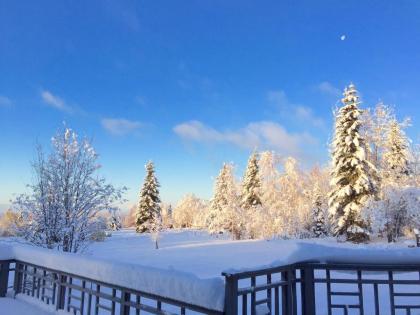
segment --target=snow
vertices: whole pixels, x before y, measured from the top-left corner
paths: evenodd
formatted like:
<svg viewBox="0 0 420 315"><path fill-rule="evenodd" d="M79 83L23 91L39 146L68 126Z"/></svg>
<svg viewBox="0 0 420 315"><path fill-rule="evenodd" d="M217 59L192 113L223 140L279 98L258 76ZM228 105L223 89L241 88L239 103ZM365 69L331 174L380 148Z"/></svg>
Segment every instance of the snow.
<svg viewBox="0 0 420 315"><path fill-rule="evenodd" d="M1 314L12 315L39 315L66 314L68 315L69 313L62 310L56 312L54 306L45 304L41 301L31 297L22 294L18 294L15 298L8 297L4 298L0 298L0 306Z"/></svg>
<svg viewBox="0 0 420 315"><path fill-rule="evenodd" d="M84 254L66 254L20 244L13 245L0 243L0 259L14 258L98 280L147 292L165 296L219 310L223 310L224 294L224 284L222 272L229 273L306 261L361 263L403 263L420 264L420 248L408 248L405 243L393 244L374 243L357 245L348 243L339 243L334 239L286 240L255 240L233 241L224 236L214 237L203 231L189 230L176 230L161 233L160 249L156 250L148 235L139 235L133 230L124 230L115 232L103 242L94 242Z"/></svg>

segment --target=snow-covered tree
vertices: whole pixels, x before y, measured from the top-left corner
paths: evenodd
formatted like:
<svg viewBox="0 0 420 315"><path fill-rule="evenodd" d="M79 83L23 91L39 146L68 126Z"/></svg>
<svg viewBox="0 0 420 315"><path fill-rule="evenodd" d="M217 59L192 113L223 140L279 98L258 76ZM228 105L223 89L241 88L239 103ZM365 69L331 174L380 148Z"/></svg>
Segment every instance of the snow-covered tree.
<svg viewBox="0 0 420 315"><path fill-rule="evenodd" d="M229 163L225 163L216 179L214 189L214 195L211 201L207 218L207 224L208 228L211 233L219 233L225 231L230 232L234 238L240 238L241 232L240 210L238 204L238 198L234 176L233 172L234 166Z"/></svg>
<svg viewBox="0 0 420 315"><path fill-rule="evenodd" d="M259 170L258 159L259 158L258 154L255 150L249 158L242 182L241 207L243 209L245 221L245 227L247 236L251 238L256 238L260 235L263 223L261 219L262 215L264 212L261 199L261 182Z"/></svg>
<svg viewBox="0 0 420 315"><path fill-rule="evenodd" d="M142 188L140 192L140 196L136 214L136 230L138 233L151 232L157 227L160 226L159 222L161 222L161 212L159 192L159 184L155 174L154 166L153 162L148 162L146 165L146 176Z"/></svg>
<svg viewBox="0 0 420 315"><path fill-rule="evenodd" d="M376 169L374 165L368 161L366 154L366 143L360 132L361 124L360 116L362 112L359 106L360 102L354 85L350 84L345 90L343 100L342 98L343 105L338 111L335 124L335 133L332 145L332 169L331 190L329 196L329 210L333 225L333 233L336 235L346 235L347 240L357 242L361 242L368 239L368 223L363 219L362 210L367 201L376 195L377 191L377 178Z"/></svg>
<svg viewBox="0 0 420 315"><path fill-rule="evenodd" d="M394 118L390 123L386 141L385 144L385 151L383 155L384 174L387 182L394 182L394 183L407 181L410 170L410 150L409 152L410 142L402 128L401 124Z"/></svg>
<svg viewBox="0 0 420 315"><path fill-rule="evenodd" d="M397 241L399 237L403 235L406 230L412 230L420 226L420 189L417 187L399 187L394 185L385 187L383 193L381 200L371 200L367 206L365 215L367 219L372 222L372 230L376 233L381 234L385 234L389 242Z"/></svg>
<svg viewBox="0 0 420 315"><path fill-rule="evenodd" d="M280 223L282 220L282 215L281 211L282 207L281 197L279 188L280 184L280 173L277 167L280 161L279 155L272 151L264 151L260 153L259 166L259 172L261 183L260 193L262 206L260 215L261 217L261 225L259 229L261 234L265 239L281 233Z"/></svg>
<svg viewBox="0 0 420 315"><path fill-rule="evenodd" d="M170 204L164 203L161 205L162 213L162 226L165 228L172 228L174 227L173 216L173 212L172 205Z"/></svg>
<svg viewBox="0 0 420 315"><path fill-rule="evenodd" d="M327 229L325 219L325 210L323 202L323 197L321 193L321 191L318 185L316 185L314 189L313 196L314 197L312 209L312 221L313 219L312 226L312 232L314 236L318 238L327 235Z"/></svg>
<svg viewBox="0 0 420 315"><path fill-rule="evenodd" d="M33 164L34 182L29 185L30 193L21 195L14 201L14 207L21 215L24 223L23 232L26 239L37 245L50 248L55 248L67 252L77 252L88 242L97 231L98 226L96 219L99 213L114 209L114 204L121 200L124 189L115 188L98 175L99 164L97 162L98 156L87 139L79 140L75 132L68 128L64 128L52 138L52 150L48 157L45 156L41 147L38 148L38 155Z"/></svg>
<svg viewBox="0 0 420 315"><path fill-rule="evenodd" d="M258 154L254 151L251 155L248 161L247 166L243 180L242 185L241 206L246 209L254 208L261 205L260 190L261 183L260 178L258 160Z"/></svg>
<svg viewBox="0 0 420 315"><path fill-rule="evenodd" d="M380 101L373 110L364 110L361 116L362 124L362 133L365 138L367 146L366 155L379 172L382 168L382 160L386 142L389 126L394 116L394 109Z"/></svg>
<svg viewBox="0 0 420 315"><path fill-rule="evenodd" d="M122 224L120 215L116 212L118 211L113 211L109 219L109 228L114 231L117 231L121 229L122 228Z"/></svg>
<svg viewBox="0 0 420 315"><path fill-rule="evenodd" d="M275 209L279 207L279 182L280 174L278 170L277 165L279 161L279 157L272 151L265 151L260 153L259 166L259 172L261 184L260 192L261 196L261 202L265 208L270 209L271 213Z"/></svg>
<svg viewBox="0 0 420 315"><path fill-rule="evenodd" d="M175 228L190 228L194 226L195 217L206 207L205 203L201 199L197 197L193 194L188 194L182 198L178 203L174 209L173 214L173 220Z"/></svg>
<svg viewBox="0 0 420 315"><path fill-rule="evenodd" d="M420 187L420 144L416 143L414 144L412 143L410 147L410 155L411 159L410 164L410 171L412 175L412 185L417 186L415 187Z"/></svg>

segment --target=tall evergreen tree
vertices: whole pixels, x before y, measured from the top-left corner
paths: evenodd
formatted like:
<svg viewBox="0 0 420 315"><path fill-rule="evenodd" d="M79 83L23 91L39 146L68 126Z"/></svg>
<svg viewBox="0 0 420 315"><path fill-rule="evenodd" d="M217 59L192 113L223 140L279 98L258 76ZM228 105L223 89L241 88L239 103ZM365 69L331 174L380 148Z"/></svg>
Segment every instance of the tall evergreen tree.
<svg viewBox="0 0 420 315"><path fill-rule="evenodd" d="M343 105L339 110L336 118L334 139L332 145L333 149L332 156L332 169L331 190L329 196L329 210L333 226L333 233L336 235L346 235L347 240L357 242L361 242L368 239L368 223L363 219L362 212L363 207L370 198L376 195L377 190L376 173L376 169L373 164L368 161L366 154L366 145L365 140L360 133L361 124L360 117L362 111L359 107L360 102L354 85L350 84L345 90L342 101Z"/></svg>
<svg viewBox="0 0 420 315"><path fill-rule="evenodd" d="M146 175L143 186L140 192L140 198L139 203L137 208L136 219L136 231L139 233L150 232L154 232L160 227L161 217L161 212L159 192L159 184L155 174L154 166L153 162L148 162L146 166Z"/></svg>
<svg viewBox="0 0 420 315"><path fill-rule="evenodd" d="M385 145L385 152L383 156L384 163L385 173L388 179L396 183L401 181L409 175L410 152L409 151L409 141L397 120L393 119L390 124L387 139Z"/></svg>
<svg viewBox="0 0 420 315"><path fill-rule="evenodd" d="M243 180L242 187L241 203L243 208L246 209L259 206L262 204L260 197L260 189L261 185L259 171L258 158L258 154L254 151L249 158L247 166Z"/></svg>

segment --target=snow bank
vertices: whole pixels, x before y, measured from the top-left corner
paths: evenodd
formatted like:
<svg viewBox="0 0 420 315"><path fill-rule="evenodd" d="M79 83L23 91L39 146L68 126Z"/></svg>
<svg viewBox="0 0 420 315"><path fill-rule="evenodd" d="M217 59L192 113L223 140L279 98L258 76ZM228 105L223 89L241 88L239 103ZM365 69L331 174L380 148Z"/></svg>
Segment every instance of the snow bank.
<svg viewBox="0 0 420 315"><path fill-rule="evenodd" d="M0 256L3 259L14 259L86 277L92 279L108 283L178 300L208 308L222 311L224 304L224 283L223 279L219 277L210 279L201 279L193 274L180 271L159 269L151 267L113 261L82 256L74 254L58 252L40 248L24 245L4 245L0 244Z"/></svg>
<svg viewBox="0 0 420 315"><path fill-rule="evenodd" d="M308 262L333 263L378 264L401 264L420 265L420 248L394 248L385 246L382 248L375 248L371 246L348 244L332 244L324 245L313 242L292 242L288 247L286 254L282 258L267 265L261 265L260 268L268 268L297 263ZM252 270L256 268L242 268L238 269L232 268L223 271L226 273L235 273Z"/></svg>

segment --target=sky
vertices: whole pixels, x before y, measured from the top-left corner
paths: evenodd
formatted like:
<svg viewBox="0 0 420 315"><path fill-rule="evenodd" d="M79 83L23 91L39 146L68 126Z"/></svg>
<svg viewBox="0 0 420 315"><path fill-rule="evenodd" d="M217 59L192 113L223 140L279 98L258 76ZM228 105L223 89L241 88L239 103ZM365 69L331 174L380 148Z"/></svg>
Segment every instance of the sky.
<svg viewBox="0 0 420 315"><path fill-rule="evenodd" d="M48 150L51 137L65 124L81 135L92 139L94 148L100 154L101 172L113 185L128 187L126 206L135 203L145 174L144 164L153 159L161 186L161 196L164 201L174 203L183 195L191 192L203 198L211 198L213 181L223 162L235 162L237 175L241 176L250 152L254 150L273 150L282 156L296 156L303 167L329 162L328 145L332 135L333 110L339 103L342 91L351 81L355 84L363 101L362 107L371 107L380 101L394 106L400 119L410 115L413 125L406 132L416 142L420 134L420 1L235 1L204 0L162 1L95 0L89 1L30 1L0 0L0 209L4 209L15 195L24 191L32 179L31 166L37 142Z"/></svg>

